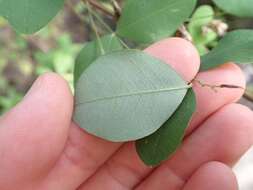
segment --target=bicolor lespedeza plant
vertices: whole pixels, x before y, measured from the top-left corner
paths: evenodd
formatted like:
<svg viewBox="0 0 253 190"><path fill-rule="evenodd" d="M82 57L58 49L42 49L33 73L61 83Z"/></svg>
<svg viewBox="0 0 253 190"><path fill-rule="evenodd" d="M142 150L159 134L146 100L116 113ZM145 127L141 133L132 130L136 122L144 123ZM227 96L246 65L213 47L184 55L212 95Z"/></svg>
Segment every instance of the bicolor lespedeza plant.
<svg viewBox="0 0 253 190"><path fill-rule="evenodd" d="M143 52L142 49L155 42L171 36L180 36L192 41L201 55L201 71L209 69L230 61L241 64L253 62L253 30L247 29L236 30L227 32L228 26L223 20L223 15L229 14L239 17L253 17L253 0L212 0L215 6L205 5L197 6L197 0L128 0L118 1L114 0L108 1L82 0L82 11L77 11L81 7L74 8L82 19L86 20L89 27L93 29L96 39L85 44L76 60L74 75L75 103L74 121L88 132L94 135L110 141L119 142L136 141L136 149L141 159L149 166L156 166L173 154L182 142L185 130L196 108L196 102L194 93L192 89L192 83L197 82L203 86L207 86L216 91L220 88L242 88L231 84L225 84L219 85L205 84L201 81L184 81L174 69L162 61ZM31 34L37 32L51 21L63 7L64 3L72 3L64 0L0 0L0 15L7 19L17 32L24 34ZM102 35L98 28L103 28L109 32ZM219 10L220 15L216 15L213 7Z"/></svg>

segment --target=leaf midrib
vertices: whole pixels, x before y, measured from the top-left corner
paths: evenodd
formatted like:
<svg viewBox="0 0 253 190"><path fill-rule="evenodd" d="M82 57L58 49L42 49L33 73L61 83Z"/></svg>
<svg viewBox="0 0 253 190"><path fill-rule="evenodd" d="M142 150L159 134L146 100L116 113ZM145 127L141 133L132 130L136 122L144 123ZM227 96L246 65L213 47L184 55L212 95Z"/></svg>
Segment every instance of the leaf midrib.
<svg viewBox="0 0 253 190"><path fill-rule="evenodd" d="M108 100L113 99L128 97L130 96L145 95L159 93L173 91L187 89L193 87L190 85L185 85L185 86L170 88L165 88L161 89L153 90L140 91L131 93L121 94L119 95L106 97L98 98L91 100L86 101L74 104L77 105L75 106L85 104L92 103L100 101Z"/></svg>

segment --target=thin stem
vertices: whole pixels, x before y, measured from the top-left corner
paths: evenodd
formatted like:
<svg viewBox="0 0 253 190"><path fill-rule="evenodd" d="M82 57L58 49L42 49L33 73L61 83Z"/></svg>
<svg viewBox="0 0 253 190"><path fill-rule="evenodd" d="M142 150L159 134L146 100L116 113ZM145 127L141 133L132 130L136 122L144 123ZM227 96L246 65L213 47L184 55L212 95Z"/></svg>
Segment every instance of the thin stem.
<svg viewBox="0 0 253 190"><path fill-rule="evenodd" d="M116 15L109 10L96 1L94 0L82 0L83 3L84 1L85 5L87 1L90 5L99 10L105 14L112 17L116 17L114 16Z"/></svg>
<svg viewBox="0 0 253 190"><path fill-rule="evenodd" d="M196 79L195 79L191 82L196 82L202 87L207 87L214 91L215 92L217 92L217 88L220 89L224 88L235 89L241 89L245 90L246 89L240 86L234 85L225 84L217 85L208 84Z"/></svg>
<svg viewBox="0 0 253 190"><path fill-rule="evenodd" d="M99 45L102 56L103 55L105 54L105 49L104 51L103 45L101 41L101 39L97 30L93 17L91 13L91 10L90 5L88 1L84 2L86 3L87 8L89 16L89 17L91 24L92 28L94 31Z"/></svg>
<svg viewBox="0 0 253 190"><path fill-rule="evenodd" d="M130 48L115 32L116 31L113 31L109 25L102 19L101 18L97 13L92 10L90 10L91 14L105 27L108 31L114 34L115 34L115 35L123 46L127 49L131 49Z"/></svg>
<svg viewBox="0 0 253 190"><path fill-rule="evenodd" d="M122 45L127 49L131 49L119 36L115 33L116 36Z"/></svg>
<svg viewBox="0 0 253 190"><path fill-rule="evenodd" d="M94 11L92 10L90 10L91 14L102 24L105 28L106 29L110 32L114 33L114 32L108 24Z"/></svg>

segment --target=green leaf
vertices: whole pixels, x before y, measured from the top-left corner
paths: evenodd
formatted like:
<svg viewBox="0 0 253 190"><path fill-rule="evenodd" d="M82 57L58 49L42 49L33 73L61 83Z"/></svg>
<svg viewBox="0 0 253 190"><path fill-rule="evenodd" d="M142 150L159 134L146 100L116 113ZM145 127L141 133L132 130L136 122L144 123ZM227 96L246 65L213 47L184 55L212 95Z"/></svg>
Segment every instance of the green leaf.
<svg viewBox="0 0 253 190"><path fill-rule="evenodd" d="M35 32L39 30L50 22L50 21L58 12L62 7L64 3L64 0L0 0L0 15L1 15L6 18L15 29L16 30L21 33L30 34Z"/></svg>
<svg viewBox="0 0 253 190"><path fill-rule="evenodd" d="M98 42L98 40L96 40L86 44L77 57L75 64L74 75L74 84L76 85L77 82L83 72L95 59L101 55L101 51ZM120 42L116 36L114 35L116 34L109 34L111 35L107 35L101 38L101 42L106 53L114 51L123 49L123 48Z"/></svg>
<svg viewBox="0 0 253 190"><path fill-rule="evenodd" d="M138 153L140 157L144 162L146 164L150 166L155 166L159 165L162 161L167 160L177 149L181 145L184 135L185 131L192 116L196 108L196 102L194 93L192 89L189 89L183 101L176 111L163 125L163 126L154 133L149 136L139 140L136 143L136 148Z"/></svg>
<svg viewBox="0 0 253 190"><path fill-rule="evenodd" d="M246 30L238 30L228 33L218 44L212 51L205 55L201 58L202 63L201 64L201 70L205 70L213 68L228 62L245 63L253 63L253 30L248 30L244 29Z"/></svg>
<svg viewBox="0 0 253 190"><path fill-rule="evenodd" d="M199 45L201 44L205 45L214 40L217 38L217 34L213 31L211 30L205 33L203 32L203 28L204 26L208 26L214 18L214 11L212 7L208 5L204 5L199 7L198 8L193 15L188 26L189 31L193 38L194 43Z"/></svg>
<svg viewBox="0 0 253 190"><path fill-rule="evenodd" d="M253 1L251 0L213 0L213 1L219 8L228 13L239 17L253 17Z"/></svg>
<svg viewBox="0 0 253 190"><path fill-rule="evenodd" d="M189 87L183 79L167 64L149 55L137 50L126 50L111 53L100 57L84 71L77 83L76 89L74 121L90 133L99 137L112 141L121 142L139 139L153 133L169 118L181 103Z"/></svg>
<svg viewBox="0 0 253 190"><path fill-rule="evenodd" d="M172 35L185 20L189 17L196 5L196 0L133 0L127 0L124 6L117 28L117 32L120 36L125 37L140 43L150 43Z"/></svg>

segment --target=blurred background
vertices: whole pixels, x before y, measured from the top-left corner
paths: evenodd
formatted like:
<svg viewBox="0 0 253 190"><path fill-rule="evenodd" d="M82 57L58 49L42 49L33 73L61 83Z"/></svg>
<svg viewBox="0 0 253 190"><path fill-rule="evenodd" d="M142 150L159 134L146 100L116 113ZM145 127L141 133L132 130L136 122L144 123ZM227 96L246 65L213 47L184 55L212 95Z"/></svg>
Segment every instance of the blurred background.
<svg viewBox="0 0 253 190"><path fill-rule="evenodd" d="M22 36L17 34L8 24L4 19L0 17L0 115L7 111L22 99L22 98L36 78L43 73L50 71L56 72L62 75L69 83L72 87L73 77L73 71L75 58L85 42L95 38L92 30L85 16L86 12L80 4L79 0L72 0L71 4L69 0L65 5L64 9L50 24L35 35L29 36ZM250 150L235 168L235 171L238 177L240 186L240 190L253 190L253 150ZM219 9L212 5L215 12L215 18L228 26L228 30L239 28L253 28L253 19L240 19L230 16L221 16ZM248 84L247 90L244 97L240 102L253 109L253 65L242 66L245 73ZM111 20L101 13L105 21L114 28L115 22ZM210 1L202 0L198 4L211 4ZM105 33L103 27L98 27L99 33L101 34ZM219 36L212 41L213 44L218 41ZM104 0L104 5L110 7ZM226 32L227 28L223 31Z"/></svg>

